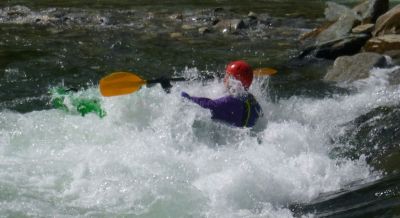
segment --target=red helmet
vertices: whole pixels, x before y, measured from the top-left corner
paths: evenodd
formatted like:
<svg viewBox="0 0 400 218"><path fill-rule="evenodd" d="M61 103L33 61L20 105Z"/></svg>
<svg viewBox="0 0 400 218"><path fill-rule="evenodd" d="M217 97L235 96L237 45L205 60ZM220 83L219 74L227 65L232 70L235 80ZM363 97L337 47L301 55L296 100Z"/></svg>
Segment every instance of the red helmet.
<svg viewBox="0 0 400 218"><path fill-rule="evenodd" d="M226 68L226 73L233 76L233 77L241 82L244 88L248 89L250 86L252 82L253 78L253 71L250 65L244 61L242 60L237 60L239 61L234 61L228 64Z"/></svg>

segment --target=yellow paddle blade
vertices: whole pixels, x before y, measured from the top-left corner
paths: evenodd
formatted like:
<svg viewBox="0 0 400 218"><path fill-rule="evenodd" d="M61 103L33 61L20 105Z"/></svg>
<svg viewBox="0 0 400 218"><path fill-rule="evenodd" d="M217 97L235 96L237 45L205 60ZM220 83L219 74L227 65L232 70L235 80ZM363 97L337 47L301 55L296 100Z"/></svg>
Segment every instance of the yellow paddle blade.
<svg viewBox="0 0 400 218"><path fill-rule="evenodd" d="M101 94L106 97L113 96L129 94L136 91L140 89L142 85L146 84L146 81L142 79L138 76L132 73L126 72L115 72L101 79L100 82L99 86Z"/></svg>
<svg viewBox="0 0 400 218"><path fill-rule="evenodd" d="M277 70L272 68L256 68L258 69L254 69L253 74L256 76L269 76L273 75L277 73Z"/></svg>

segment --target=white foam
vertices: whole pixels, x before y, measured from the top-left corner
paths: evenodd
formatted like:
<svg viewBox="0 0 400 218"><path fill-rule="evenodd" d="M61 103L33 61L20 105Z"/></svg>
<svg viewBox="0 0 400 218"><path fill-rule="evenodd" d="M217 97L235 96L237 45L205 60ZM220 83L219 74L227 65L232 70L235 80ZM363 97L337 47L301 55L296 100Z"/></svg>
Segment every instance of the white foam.
<svg viewBox="0 0 400 218"><path fill-rule="evenodd" d="M0 204L0 211L18 211L24 214L58 216L95 215L140 215L152 217L292 217L286 206L295 203L307 203L321 193L336 190L355 180L369 180L374 174L363 159L350 161L330 157L330 138L338 134L342 125L378 105L399 103L399 87L388 87L386 83L368 82L358 86L359 90L353 94L321 99L294 97L274 103L262 98L259 85L264 81L257 81L252 90L265 110L264 126L257 130L239 129L211 121L210 112L181 98L179 93L184 90L193 95L212 97L219 97L224 91L220 82L216 80L205 84L197 82L176 83L169 95L159 87L145 88L131 95L101 99L108 114L102 119L91 113L84 117L55 110L38 111L23 114L7 111L0 111L0 193L11 187L15 190L5 202ZM93 94L95 87L86 91Z"/></svg>

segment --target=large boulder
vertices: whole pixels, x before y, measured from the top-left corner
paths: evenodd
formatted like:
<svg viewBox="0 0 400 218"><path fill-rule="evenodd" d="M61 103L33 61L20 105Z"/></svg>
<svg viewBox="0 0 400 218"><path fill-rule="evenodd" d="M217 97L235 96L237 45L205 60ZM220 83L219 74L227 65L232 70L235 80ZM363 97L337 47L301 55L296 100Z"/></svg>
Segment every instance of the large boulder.
<svg viewBox="0 0 400 218"><path fill-rule="evenodd" d="M380 16L388 11L389 7L389 0L368 0L356 6L352 9L355 13L361 17L362 21L362 23L375 23L375 22L378 18Z"/></svg>
<svg viewBox="0 0 400 218"><path fill-rule="evenodd" d="M375 53L366 52L364 53L360 53L353 56L343 56L336 59L331 70L330 69L324 78L325 81L342 82L351 82L356 80L363 79L369 77L370 70L375 67L386 67L390 65L385 56Z"/></svg>
<svg viewBox="0 0 400 218"><path fill-rule="evenodd" d="M396 35L392 34L391 35L387 35L379 36L372 38L365 44L364 49L366 51L372 52L383 53L386 51L393 50L400 50L400 35Z"/></svg>
<svg viewBox="0 0 400 218"><path fill-rule="evenodd" d="M374 36L379 36L387 34L399 34L400 32L400 4L395 7L383 15L378 18L376 22L375 29L373 33Z"/></svg>

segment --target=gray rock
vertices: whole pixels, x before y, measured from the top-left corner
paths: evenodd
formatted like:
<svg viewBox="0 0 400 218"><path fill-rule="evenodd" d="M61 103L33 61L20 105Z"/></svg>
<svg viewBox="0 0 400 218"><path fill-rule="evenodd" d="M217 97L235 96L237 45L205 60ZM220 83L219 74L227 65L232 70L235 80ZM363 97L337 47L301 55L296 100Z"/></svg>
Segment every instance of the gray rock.
<svg viewBox="0 0 400 218"><path fill-rule="evenodd" d="M389 84L392 85L399 85L400 83L400 68L396 70L390 74L389 79Z"/></svg>
<svg viewBox="0 0 400 218"><path fill-rule="evenodd" d="M31 14L32 12L28 7L24 6L17 5L15 6L5 8L8 16L26 16Z"/></svg>
<svg viewBox="0 0 400 218"><path fill-rule="evenodd" d="M340 39L330 41L317 45L309 47L303 50L303 51L299 56L300 59L308 55L312 55L318 58L333 59L343 55L353 55L359 52L362 47L365 43L371 36L367 34L352 34L348 36Z"/></svg>
<svg viewBox="0 0 400 218"><path fill-rule="evenodd" d="M214 28L221 30L223 32L233 32L239 29L242 29L246 27L244 21L240 19L228 19L224 20L221 20L214 25Z"/></svg>
<svg viewBox="0 0 400 218"><path fill-rule="evenodd" d="M345 37L350 33L354 26L359 25L360 21L356 16L354 13L346 13L341 16L336 22L320 33L319 34L316 39L316 44L319 44L338 39Z"/></svg>
<svg viewBox="0 0 400 218"><path fill-rule="evenodd" d="M384 55L390 56L394 65L400 65L400 50L392 50L384 52Z"/></svg>
<svg viewBox="0 0 400 218"><path fill-rule="evenodd" d="M343 5L337 4L338 3L328 1L327 3L326 1L326 7L324 13L326 20L331 21L336 21L342 16L345 14L349 13L353 13L350 8L347 7Z"/></svg>
<svg viewBox="0 0 400 218"><path fill-rule="evenodd" d="M198 30L199 33L202 34L211 33L211 32L210 28L206 27L200 27Z"/></svg>
<svg viewBox="0 0 400 218"><path fill-rule="evenodd" d="M353 56L343 56L336 59L331 70L330 69L324 78L325 81L342 82L351 82L356 80L363 79L368 77L371 69L375 67L388 67L390 64L384 56L380 54L374 53L366 52L364 53L360 53Z"/></svg>
<svg viewBox="0 0 400 218"><path fill-rule="evenodd" d="M247 16L252 19L257 19L257 15L258 16L255 12L250 11Z"/></svg>

